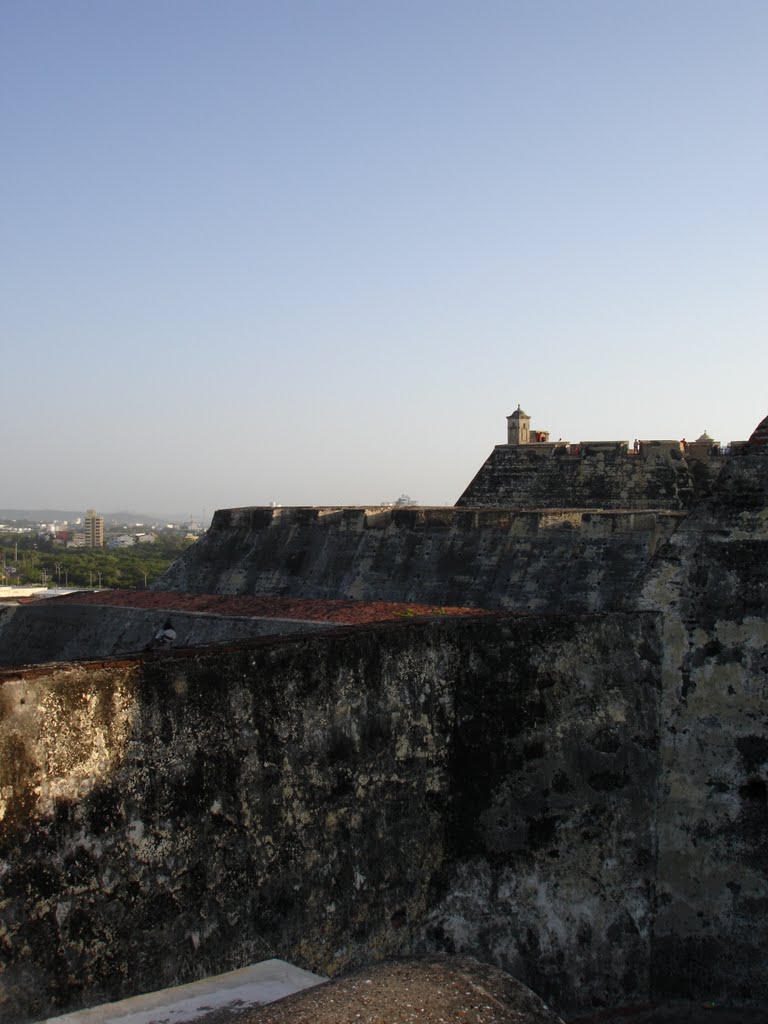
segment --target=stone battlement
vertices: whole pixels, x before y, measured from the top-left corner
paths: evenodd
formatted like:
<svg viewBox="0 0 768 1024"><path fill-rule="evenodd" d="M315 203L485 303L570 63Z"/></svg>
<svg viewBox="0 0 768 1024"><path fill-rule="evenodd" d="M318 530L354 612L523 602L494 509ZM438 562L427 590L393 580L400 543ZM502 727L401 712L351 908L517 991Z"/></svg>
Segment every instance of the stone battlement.
<svg viewBox="0 0 768 1024"><path fill-rule="evenodd" d="M656 459L667 450L677 450L681 457L688 459L724 460L734 450L739 449L746 442L734 442L725 448L716 442L708 443L679 441L675 439L651 439L649 440L638 440L631 446L628 440L588 440L575 443L567 440L532 442L525 445L513 444L499 444L496 448L505 448L524 449L527 454L537 455L546 454L552 456L578 458L594 456L603 453L613 453L630 457L638 457L647 461Z"/></svg>
<svg viewBox="0 0 768 1024"><path fill-rule="evenodd" d="M637 441L637 447L630 448L627 441L586 441L576 445L568 442L497 445L478 473L457 501L457 507L508 506L514 508L571 508L684 510L712 492L713 485L728 459L728 455L713 447L710 451L685 449L680 441L670 440Z"/></svg>
<svg viewBox="0 0 768 1024"><path fill-rule="evenodd" d="M588 528L594 533L632 532L646 530L657 521L659 516L679 518L681 514L669 510L562 508L511 509L502 506L481 508L411 506L403 508L384 506L359 507L349 506L330 507L310 506L253 506L216 510L208 534L232 530L257 530L281 527L289 524L358 530L405 529L482 529L492 527L520 534L553 527Z"/></svg>
<svg viewBox="0 0 768 1024"><path fill-rule="evenodd" d="M257 507L218 510L206 536L178 559L155 584L157 590L372 601L402 601L520 611L592 611L612 607L658 549L675 531L684 514L665 510L514 509L506 508L285 508Z"/></svg>

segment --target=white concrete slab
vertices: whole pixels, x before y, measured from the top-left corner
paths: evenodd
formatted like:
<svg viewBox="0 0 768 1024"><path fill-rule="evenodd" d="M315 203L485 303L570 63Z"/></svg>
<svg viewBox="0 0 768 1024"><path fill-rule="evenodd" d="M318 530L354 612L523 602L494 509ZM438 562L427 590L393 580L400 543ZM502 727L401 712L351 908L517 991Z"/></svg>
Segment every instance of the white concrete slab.
<svg viewBox="0 0 768 1024"><path fill-rule="evenodd" d="M279 959L270 959L244 968L202 980L78 1011L48 1019L47 1024L183 1024L190 1021L203 1021L207 1014L228 1009L239 1010L275 1001L293 993L324 983L328 979L299 968Z"/></svg>

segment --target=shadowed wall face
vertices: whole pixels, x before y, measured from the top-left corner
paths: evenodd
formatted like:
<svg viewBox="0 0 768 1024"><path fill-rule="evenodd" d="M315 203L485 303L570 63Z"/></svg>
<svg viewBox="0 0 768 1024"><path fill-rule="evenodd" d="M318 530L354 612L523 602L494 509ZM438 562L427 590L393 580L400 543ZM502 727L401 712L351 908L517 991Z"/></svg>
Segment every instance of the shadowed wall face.
<svg viewBox="0 0 768 1024"><path fill-rule="evenodd" d="M733 457L719 479L713 496L693 511L627 597L628 606L663 609L659 856L652 986L662 995L700 999L703 984L715 999L768 1000L768 976L763 968L768 936L768 559L768 451L762 446Z"/></svg>
<svg viewBox="0 0 768 1024"><path fill-rule="evenodd" d="M659 619L650 615L631 620L603 617L600 629L575 627L567 642L547 643L547 624L531 624L515 645L528 644L527 671L512 677L496 659L506 657L503 651L479 650L467 668L473 685L457 689L454 733L450 759L451 782L446 876L432 904L419 949L469 953L503 967L563 1012L586 1006L614 1006L648 997L655 880L659 686Z"/></svg>
<svg viewBox="0 0 768 1024"><path fill-rule="evenodd" d="M636 847L648 848L647 823L632 822L625 808L653 805L656 615L454 620L258 642L238 650L203 651L158 659L5 672L0 689L0 791L3 797L0 910L4 926L1 1019L19 1021L184 980L276 955L323 973L334 973L351 963L411 952L433 902L431 945L451 931L446 916L465 872L485 878L496 871L508 894L493 922L478 904L463 911L485 919L486 948L497 962L517 967L552 991L580 986L585 963L595 972L581 996L586 1005L622 988L614 975L622 955L637 961L636 989L648 964L649 866L638 867ZM586 933L550 927L567 896L589 906L593 951L578 951ZM622 954L604 958L604 935L628 934L625 892L630 892L634 928ZM548 952L511 941L513 934L547 934ZM610 839L611 856L600 859L596 850ZM533 897L543 885L551 894L548 902Z"/></svg>

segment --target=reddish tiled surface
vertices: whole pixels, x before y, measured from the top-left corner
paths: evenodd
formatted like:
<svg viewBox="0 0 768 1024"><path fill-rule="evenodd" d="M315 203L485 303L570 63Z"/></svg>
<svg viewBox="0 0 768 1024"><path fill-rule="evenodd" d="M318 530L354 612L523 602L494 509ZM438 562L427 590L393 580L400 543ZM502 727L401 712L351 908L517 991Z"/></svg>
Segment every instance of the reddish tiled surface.
<svg viewBox="0 0 768 1024"><path fill-rule="evenodd" d="M348 624L360 624L420 617L492 614L476 608L445 608L432 605L385 602L362 602L347 600L332 600L193 594L181 592L113 591L81 592L50 599L48 603L103 605L133 608L186 612L200 612L229 616L297 619Z"/></svg>

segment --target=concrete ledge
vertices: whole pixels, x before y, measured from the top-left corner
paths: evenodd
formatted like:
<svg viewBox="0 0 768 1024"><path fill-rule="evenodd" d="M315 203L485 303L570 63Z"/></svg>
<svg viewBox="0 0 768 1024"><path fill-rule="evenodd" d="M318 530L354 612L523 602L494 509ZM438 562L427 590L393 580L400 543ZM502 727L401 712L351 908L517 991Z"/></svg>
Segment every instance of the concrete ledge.
<svg viewBox="0 0 768 1024"><path fill-rule="evenodd" d="M210 1014L225 1011L240 1011L276 1001L287 996L324 983L327 979L278 959L270 959L244 968L198 981L47 1019L47 1024L161 1024L183 1024L190 1021L202 1021Z"/></svg>

